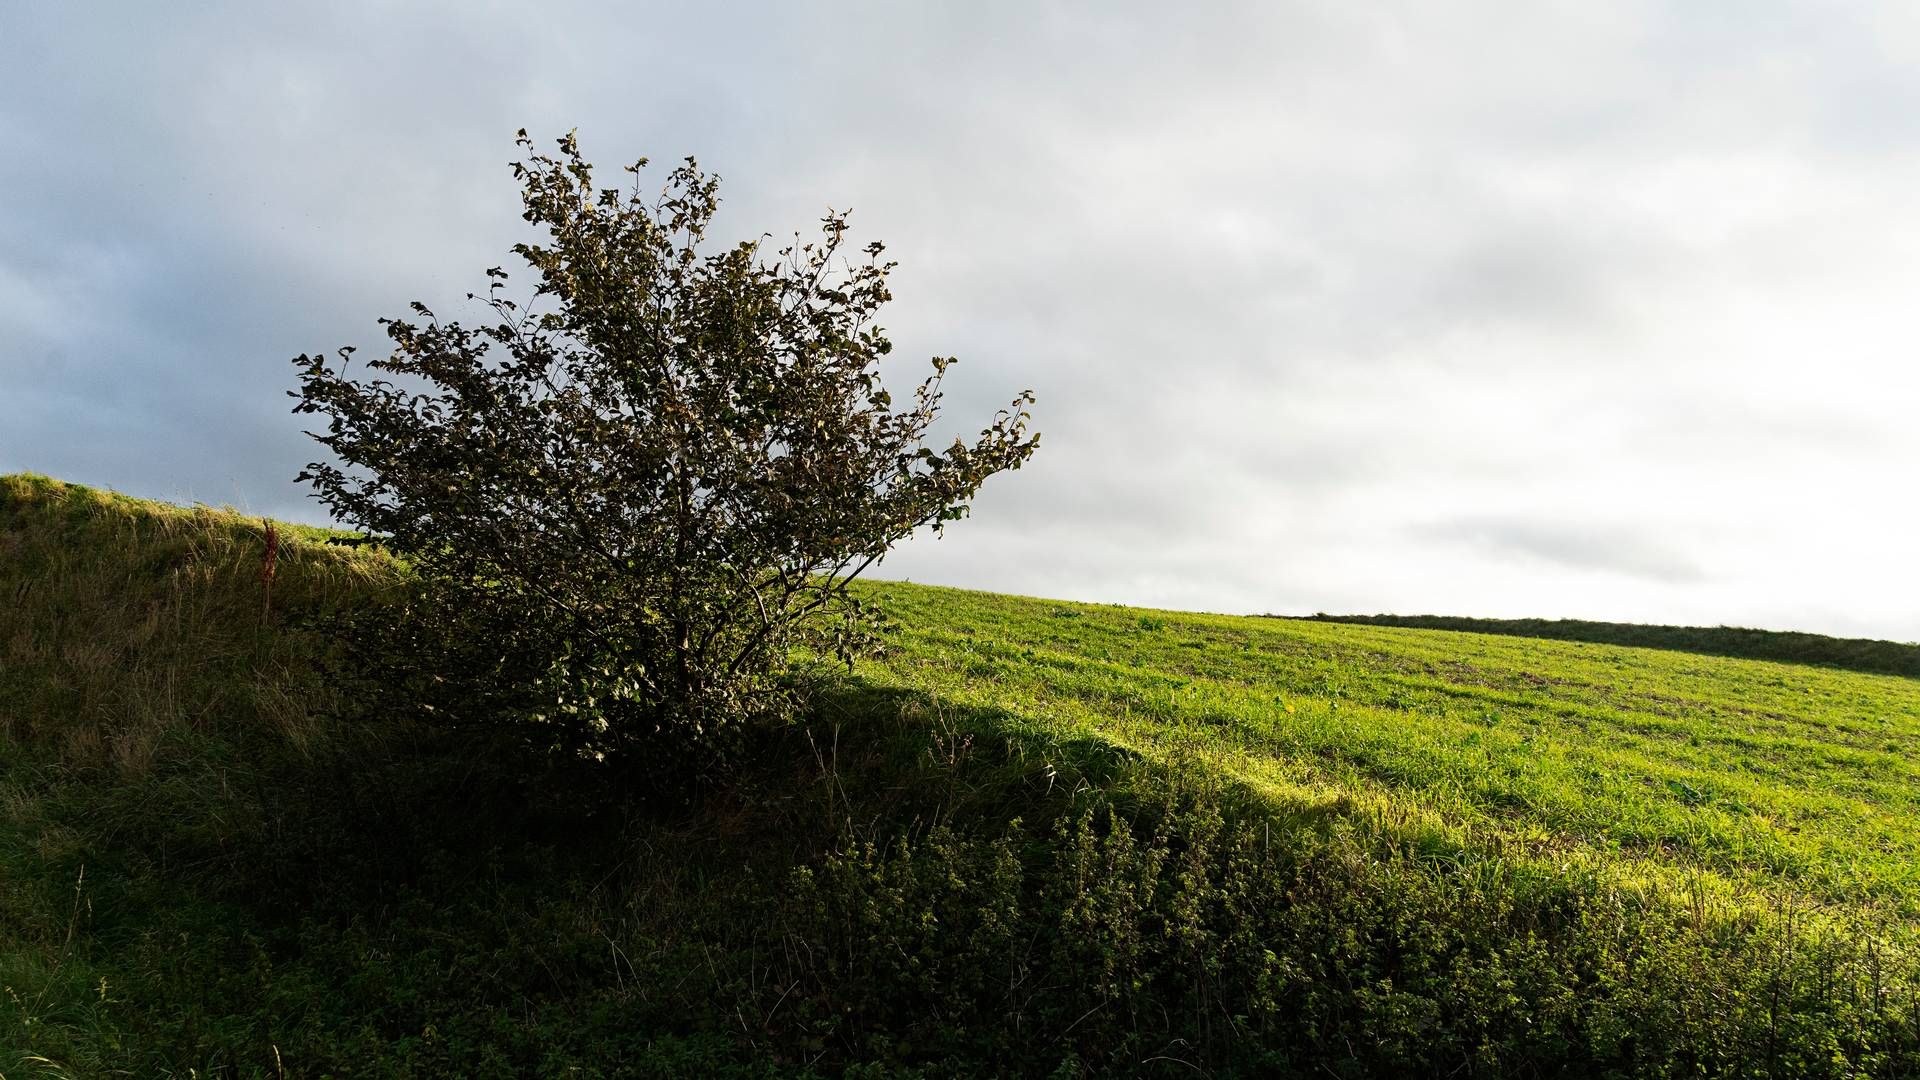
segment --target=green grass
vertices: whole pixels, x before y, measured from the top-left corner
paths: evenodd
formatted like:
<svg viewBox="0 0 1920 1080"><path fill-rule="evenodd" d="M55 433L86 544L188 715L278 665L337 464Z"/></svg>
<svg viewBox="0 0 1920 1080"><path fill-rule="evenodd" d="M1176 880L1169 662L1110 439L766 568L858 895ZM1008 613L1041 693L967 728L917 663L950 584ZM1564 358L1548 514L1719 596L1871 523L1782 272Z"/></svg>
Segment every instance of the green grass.
<svg viewBox="0 0 1920 1080"><path fill-rule="evenodd" d="M1155 756L1194 755L1261 792L1287 813L1312 813L1332 807L1437 859L1485 850L1552 862L1581 861L1650 882L1705 881L1715 894L1815 903L1882 921L1920 916L1920 680L1644 649L1302 621L1154 612L877 583L868 592L903 623L896 655L876 675L970 705L1006 707Z"/></svg>
<svg viewBox="0 0 1920 1080"><path fill-rule="evenodd" d="M336 607L393 578L392 566L378 555L325 544L334 532L283 523L271 598L260 579L265 523L227 511L173 508L31 475L0 476L0 685L0 738L57 748L69 764L110 764L123 772L143 773L170 740L254 735L272 729L298 745L311 737L315 713L326 708L326 691L314 678L307 639L285 631L284 614Z"/></svg>
<svg viewBox="0 0 1920 1080"><path fill-rule="evenodd" d="M286 525L270 604L260 580L263 523L223 511L165 507L34 477L0 477L0 1077L83 1076L1334 1075L1915 1075L1920 1069L1915 749L1920 682L1884 675L1577 642L1080 605L882 582L862 586L897 622L890 654L819 690L802 725L756 733L724 779L664 805L587 767L376 720L347 723L321 671L333 649L308 619L400 581L392 562Z"/></svg>

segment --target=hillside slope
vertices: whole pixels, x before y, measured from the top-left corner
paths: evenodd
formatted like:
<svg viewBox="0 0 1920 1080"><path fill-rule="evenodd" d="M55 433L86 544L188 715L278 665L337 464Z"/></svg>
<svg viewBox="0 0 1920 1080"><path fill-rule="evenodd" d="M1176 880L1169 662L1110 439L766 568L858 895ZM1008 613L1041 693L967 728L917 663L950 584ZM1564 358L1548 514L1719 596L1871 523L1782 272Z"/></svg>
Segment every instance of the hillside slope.
<svg viewBox="0 0 1920 1080"><path fill-rule="evenodd" d="M1920 683L1900 678L1598 645L1070 604L883 582L862 587L898 621L889 654L817 693L804 725L757 733L717 782L665 804L576 763L539 760L358 714L318 674L330 641L313 618L403 579L390 561L284 525L271 595L262 579L264 524L225 512L165 507L26 476L0 479L0 1075L399 1076L644 1076L893 1074L942 1075L1907 1075L1920 1066L1920 1005L1913 965Z"/></svg>
<svg viewBox="0 0 1920 1080"><path fill-rule="evenodd" d="M1250 784L1291 813L1333 807L1438 858L1477 847L1565 862L1574 858L1658 881L1707 881L1720 893L1775 890L1818 903L1856 905L1876 918L1920 916L1920 680L1636 648L1319 622L1153 612L876 583L869 592L904 623L899 654L885 669L890 679L962 703L1016 709L1159 756L1194 755Z"/></svg>

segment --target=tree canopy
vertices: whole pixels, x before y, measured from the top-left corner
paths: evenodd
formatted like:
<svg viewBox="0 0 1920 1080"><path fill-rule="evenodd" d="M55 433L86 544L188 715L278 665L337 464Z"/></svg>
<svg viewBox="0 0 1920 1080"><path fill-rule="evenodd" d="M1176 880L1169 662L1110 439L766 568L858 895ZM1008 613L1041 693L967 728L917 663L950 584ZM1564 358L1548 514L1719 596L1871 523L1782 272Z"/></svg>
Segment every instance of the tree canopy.
<svg viewBox="0 0 1920 1080"><path fill-rule="evenodd" d="M470 714L535 722L560 745L602 756L655 739L699 742L743 719L783 712L791 696L778 676L796 646L848 660L872 643L872 618L846 586L915 530L959 519L986 478L1024 463L1038 444L1023 391L971 440L928 445L952 358L939 356L906 400L896 403L879 370L893 347L876 317L890 298L884 245L849 246L847 214L827 212L816 235L773 248L764 237L710 250L706 235L718 204L718 180L685 158L650 195L641 159L621 187L599 187L572 133L542 154L522 130L514 169L536 237L513 247L536 278L526 303L508 298L509 272L492 267L478 324L444 321L418 301L407 318L383 319L391 354L356 369L352 349L299 357L295 412L326 418L314 437L333 455L300 473L339 520L378 536L411 564L417 589L392 615L384 641L422 656L421 683L474 691L448 697Z"/></svg>

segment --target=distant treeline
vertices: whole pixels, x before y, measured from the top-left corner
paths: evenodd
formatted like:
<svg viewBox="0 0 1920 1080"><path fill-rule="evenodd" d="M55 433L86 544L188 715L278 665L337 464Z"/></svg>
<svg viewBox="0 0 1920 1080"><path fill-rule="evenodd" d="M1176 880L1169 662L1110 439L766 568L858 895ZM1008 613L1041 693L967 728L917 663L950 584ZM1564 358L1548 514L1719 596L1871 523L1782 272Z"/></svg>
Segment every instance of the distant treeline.
<svg viewBox="0 0 1920 1080"><path fill-rule="evenodd" d="M1456 631L1653 648L1730 657L1827 666L1856 671L1920 678L1920 644L1732 627L1695 627L1633 624L1570 620L1520 619L1507 620L1435 615L1320 615L1302 617L1314 621Z"/></svg>

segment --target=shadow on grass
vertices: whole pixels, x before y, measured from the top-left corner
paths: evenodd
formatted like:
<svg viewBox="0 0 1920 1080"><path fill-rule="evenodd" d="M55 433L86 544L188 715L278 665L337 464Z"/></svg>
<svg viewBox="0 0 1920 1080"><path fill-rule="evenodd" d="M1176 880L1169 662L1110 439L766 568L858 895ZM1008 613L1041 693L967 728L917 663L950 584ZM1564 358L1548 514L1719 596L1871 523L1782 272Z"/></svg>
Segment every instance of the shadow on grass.
<svg viewBox="0 0 1920 1080"><path fill-rule="evenodd" d="M1157 769L1131 751L1097 738L1061 735L1006 709L969 707L851 677L816 688L803 718L791 724L746 730L723 764L692 780L674 770L615 769L536 753L515 740L436 730L363 728L303 754L266 747L185 756L135 785L91 791L85 813L93 829L223 902L239 903L267 921L299 920L319 911L376 910L408 894L458 895L484 881L494 888L578 878L615 886L652 875L666 857L693 871L708 865L786 867L858 838L914 838L938 827L991 836L1017 819L1041 827L1097 796L1127 802Z"/></svg>
<svg viewBox="0 0 1920 1080"><path fill-rule="evenodd" d="M958 704L935 695L848 676L815 686L800 720L746 731L722 764L691 780L672 771L620 770L535 753L515 740L433 730L365 730L313 752L223 756L96 803L91 816L117 839L185 872L208 896L245 907L266 923L382 911L406 897L456 899L476 889L518 891L531 903L556 882L585 882L614 891L658 881L666 864L679 879L751 869L777 875L855 843L916 842L937 829L969 837L1002 837L1011 827L1044 839L1060 823L1097 807L1132 819L1163 812L1169 790L1200 794L1234 819L1258 819L1271 837L1326 837L1333 829L1366 830L1347 798L1288 800L1260 793L1176 746L1145 753L1100 737L1063 731L1007 708ZM1398 848L1385 834L1372 838L1382 852Z"/></svg>

